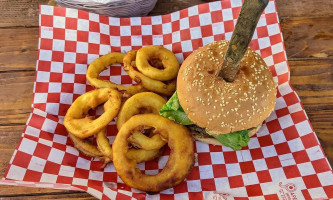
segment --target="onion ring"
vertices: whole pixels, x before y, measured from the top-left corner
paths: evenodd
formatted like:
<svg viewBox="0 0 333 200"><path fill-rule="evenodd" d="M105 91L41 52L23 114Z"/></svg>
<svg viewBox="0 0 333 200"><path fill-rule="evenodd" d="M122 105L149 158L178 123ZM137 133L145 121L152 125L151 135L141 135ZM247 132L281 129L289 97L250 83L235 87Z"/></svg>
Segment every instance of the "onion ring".
<svg viewBox="0 0 333 200"><path fill-rule="evenodd" d="M159 134L153 135L152 137L148 137L143 134L139 132L135 132L126 140L129 142L134 146L145 150L154 150L159 149L165 145L167 143L163 140L162 140Z"/></svg>
<svg viewBox="0 0 333 200"><path fill-rule="evenodd" d="M107 164L111 162L111 159L103 154L98 148L89 141L79 138L74 135L70 133L69 132L69 136L73 143L75 148L85 155L91 157L96 158L104 162L104 163L101 167L102 169L106 167ZM98 134L102 133L103 135L105 132L105 128L98 133Z"/></svg>
<svg viewBox="0 0 333 200"><path fill-rule="evenodd" d="M187 128L159 115L153 114L142 114L140 115L136 115L130 118L121 128L117 135L113 144L113 163L118 174L123 181L130 187L149 192L158 192L175 186L181 183L186 177L191 170L194 164L194 151L193 140L190 132ZM129 149L127 138L131 135L133 130L141 126L149 126L157 129L162 138L166 139L171 150L169 158L163 170L158 175L148 175L142 174L140 170L135 167L136 161L125 156Z"/></svg>
<svg viewBox="0 0 333 200"><path fill-rule="evenodd" d="M165 147L161 147L163 148L152 150L135 149L133 148L129 149L126 155L127 158L131 160L135 160L137 162L135 163L140 163L150 161L155 159L159 157L163 154L164 148Z"/></svg>
<svg viewBox="0 0 333 200"><path fill-rule="evenodd" d="M141 73L150 78L155 80L164 81L170 80L175 78L177 75L179 68L179 63L175 55L169 50L161 46L147 46L142 48L137 51L136 62L136 66ZM162 70L155 67L157 66L154 67L148 62L153 59L157 59L161 61L163 66Z"/></svg>
<svg viewBox="0 0 333 200"><path fill-rule="evenodd" d="M166 100L160 96L154 93L150 92L139 93L134 95L127 100L123 105L119 112L117 119L117 127L120 131L121 126L129 119L133 116L138 114L149 113L159 114L159 111L166 102ZM152 150L159 149L167 143L162 140L158 134L154 133L152 137L148 137L143 134L148 127L143 127L139 131L132 134L127 140L134 146L146 150Z"/></svg>
<svg viewBox="0 0 333 200"><path fill-rule="evenodd" d="M131 94L135 94L141 92L146 90L141 86L143 85L139 85L124 87L126 86L116 84L108 80L101 80L99 76L99 74L103 71L110 65L114 63L122 63L124 58L125 54L116 52L112 52L102 56L102 57L95 59L89 66L86 75L86 77L90 84L96 88L114 88L119 90L120 91L126 91Z"/></svg>
<svg viewBox="0 0 333 200"><path fill-rule="evenodd" d="M77 137L74 135L70 133L69 132L69 136L75 148L85 155L91 157L97 158L101 160L103 160L105 159L103 153L94 145L88 141L85 140Z"/></svg>
<svg viewBox="0 0 333 200"><path fill-rule="evenodd" d="M93 150L99 150L100 152L99 156L103 155L101 156L102 161L104 158L106 164L113 160L113 155L112 148L110 144L108 139L105 134L104 130L97 133L96 138L98 149L94 146L90 144L89 148L93 148ZM161 148L152 150L148 150L138 149L131 148L127 153L126 156L130 159L135 159L137 163L139 163L149 161L154 159L158 157L163 153L164 149L165 148ZM77 138L81 141L82 139ZM96 155L92 157L97 157Z"/></svg>
<svg viewBox="0 0 333 200"><path fill-rule="evenodd" d="M143 110L146 112L150 112L157 113L166 102L167 101L155 93L149 92L142 92L134 95L127 100L126 100L119 113L117 119L117 127L119 127L132 116L139 113ZM129 151L127 156L131 158L136 160L138 163L147 161L152 160L158 157L163 153L162 147L166 144L161 139L159 135L155 135L151 138L147 137L140 133L136 133L139 135L136 137L132 138L133 141L132 145L139 148L147 146L147 148L137 149L132 149ZM98 132L96 138L98 148L109 160L113 160L112 152L112 148L107 137L106 138L105 132Z"/></svg>
<svg viewBox="0 0 333 200"><path fill-rule="evenodd" d="M148 113L152 113L159 114L159 111L166 102L166 100L160 96L152 92L144 92L133 95L129 98L125 102L122 106L117 117L117 127L119 131L121 127L129 118L130 118L135 115L139 114Z"/></svg>
<svg viewBox="0 0 333 200"><path fill-rule="evenodd" d="M123 61L124 63L124 68L125 70L132 79L139 84L140 84L145 88L149 90L163 95L170 96L173 94L176 88L176 79L171 80L166 83L163 82L158 80L154 80L146 76L140 72L135 70L133 66L134 62L136 58L137 51L135 50L130 50L125 56Z"/></svg>
<svg viewBox="0 0 333 200"><path fill-rule="evenodd" d="M114 89L110 88L101 88L86 93L80 96L76 99L68 110L66 114L63 122L67 130L67 131L80 138L86 138L93 135L98 133L100 131L105 127L115 118L119 111L121 106L121 100L122 98L120 93ZM94 120L88 115L88 111L95 108L105 102L104 107L105 112L101 116Z"/></svg>
<svg viewBox="0 0 333 200"><path fill-rule="evenodd" d="M104 129L96 134L96 138L97 146L92 144L91 142L84 139L79 138L74 135L70 133L69 132L69 136L75 148L85 155L91 157L96 158L104 162L103 166L100 168L103 168L109 163L112 161L112 149L109 143L109 141L105 135L105 129ZM130 148L126 155L129 159L135 159L137 163L139 163L153 160L157 158L163 154L164 148L152 150L146 151L148 150L136 149Z"/></svg>
<svg viewBox="0 0 333 200"><path fill-rule="evenodd" d="M112 152L112 148L107 137L106 138L105 132L101 132L103 131L99 132L98 132L96 136L96 140L98 148L102 154L108 158L109 160L113 160Z"/></svg>

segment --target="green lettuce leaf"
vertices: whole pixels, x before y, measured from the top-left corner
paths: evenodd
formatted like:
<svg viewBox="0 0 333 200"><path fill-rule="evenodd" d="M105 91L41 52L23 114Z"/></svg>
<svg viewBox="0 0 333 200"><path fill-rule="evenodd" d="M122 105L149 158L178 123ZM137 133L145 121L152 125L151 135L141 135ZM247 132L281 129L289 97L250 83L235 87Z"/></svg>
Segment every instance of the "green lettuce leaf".
<svg viewBox="0 0 333 200"><path fill-rule="evenodd" d="M240 150L243 147L247 146L249 141L250 141L250 137L248 135L249 130L241 130L243 131L239 131L231 133L219 135L210 135L217 139L220 143L231 148L236 151L236 150Z"/></svg>
<svg viewBox="0 0 333 200"><path fill-rule="evenodd" d="M161 115L178 123L184 125L192 125L193 123L187 116L180 104L179 101L178 96L176 91L169 100L162 108L159 112L160 114ZM218 140L222 145L230 147L234 150L239 150L243 147L247 146L250 139L248 135L249 130L244 130L240 131L227 134L217 135L210 135L212 136Z"/></svg>
<svg viewBox="0 0 333 200"><path fill-rule="evenodd" d="M162 108L159 112L160 114L161 115L178 123L184 125L189 125L193 124L188 117L181 106L178 97L177 92L175 92L169 100Z"/></svg>

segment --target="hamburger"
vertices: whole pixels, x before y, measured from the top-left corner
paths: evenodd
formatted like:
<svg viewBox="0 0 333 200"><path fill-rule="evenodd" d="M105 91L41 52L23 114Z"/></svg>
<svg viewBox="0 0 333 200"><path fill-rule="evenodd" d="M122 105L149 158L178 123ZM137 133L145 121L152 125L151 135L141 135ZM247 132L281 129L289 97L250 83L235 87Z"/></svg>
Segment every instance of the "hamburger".
<svg viewBox="0 0 333 200"><path fill-rule="evenodd" d="M248 48L240 62L240 67L235 79L233 82L228 82L218 76L221 67L229 44L227 41L218 41L209 44L198 49L188 56L182 64L177 77L177 90L163 107L160 111L161 115L186 126L192 131L193 135L196 140L211 144L228 146L234 150L238 150L245 146L247 146L251 136L255 134L260 128L262 123L271 113L274 110L276 98L276 87L271 72L261 57L254 51Z"/></svg>

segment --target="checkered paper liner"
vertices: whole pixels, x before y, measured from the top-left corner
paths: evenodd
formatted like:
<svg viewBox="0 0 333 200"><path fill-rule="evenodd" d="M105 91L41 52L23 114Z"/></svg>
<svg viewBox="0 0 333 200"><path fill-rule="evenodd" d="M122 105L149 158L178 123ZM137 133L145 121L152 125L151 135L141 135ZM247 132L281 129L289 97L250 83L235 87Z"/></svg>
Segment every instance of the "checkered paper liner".
<svg viewBox="0 0 333 200"><path fill-rule="evenodd" d="M73 146L62 123L66 111L78 96L92 89L85 77L88 65L95 59L109 52L125 52L148 45L161 45L173 51L181 63L193 50L214 41L225 39L230 40L232 32L242 4L241 0L225 0L200 5L162 16L126 18L112 18L74 9L46 6L40 6L39 54L37 63L32 112L23 131L22 137L14 153L1 184L77 190L85 191L100 199L238 199L242 198L259 199L324 199L333 198L333 177L332 170L326 158L297 95L289 84L289 70L274 0L270 1L259 21L250 46L260 54L269 67L278 85L277 101L275 110L265 122L259 132L251 138L248 146L236 152L227 147L215 146L195 141L195 149L197 160L186 180L176 187L154 194L149 194L127 187L117 175L113 164L109 164L104 170L100 169L102 162L87 157L78 152ZM101 73L101 77L120 84L128 85L134 83L120 65L114 65ZM138 168L147 174L155 174L161 170L167 161L170 151L167 150L158 162L149 162L138 164ZM110 141L114 140L117 131L114 120L108 125L107 132ZM97 110L96 115L101 114L102 110Z"/></svg>

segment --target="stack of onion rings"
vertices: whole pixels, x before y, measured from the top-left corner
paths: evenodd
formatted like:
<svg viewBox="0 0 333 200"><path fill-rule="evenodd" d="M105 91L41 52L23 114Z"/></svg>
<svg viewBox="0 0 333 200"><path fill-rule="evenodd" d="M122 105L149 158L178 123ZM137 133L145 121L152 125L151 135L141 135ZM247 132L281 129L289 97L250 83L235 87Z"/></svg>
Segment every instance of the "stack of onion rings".
<svg viewBox="0 0 333 200"><path fill-rule="evenodd" d="M85 93L76 99L68 110L65 116L64 124L75 147L85 155L103 160L105 164L111 162L113 158L112 153L112 148L106 135L106 125L113 120L119 112L121 104L121 94L113 88L101 88ZM163 152L163 147L165 144L158 135L149 141L158 142L156 148L151 144L148 148L140 149L131 149L128 153L128 157L136 160L138 163L152 160L160 156ZM152 107L155 114L162 106L166 102L163 98L153 93L143 93L143 95L137 94L140 98L146 95L155 99L154 103L160 101L158 106ZM98 118L94 120L88 115L88 111L95 108L104 102L104 113ZM91 142L84 139L96 134L96 138L97 146L92 144ZM142 144L139 142L133 142L133 146L139 147ZM144 141L139 135L139 139L134 138L133 141L140 140L138 141ZM131 100L125 105L130 105L133 100ZM134 95L134 100L138 98Z"/></svg>
<svg viewBox="0 0 333 200"><path fill-rule="evenodd" d="M112 160L119 175L128 186L150 192L157 192L177 185L184 180L194 164L194 158L193 141L190 133L185 127L163 117L159 115L159 111L166 102L166 100L154 92L167 96L172 95L176 87L176 78L179 68L178 60L171 51L159 46L148 46L135 51L129 51L126 55L121 53L110 53L97 59L90 64L86 76L91 85L97 88L78 97L67 111L64 120L64 124L75 147L85 155L104 161L103 168ZM99 74L110 64L124 62L124 68L132 79L140 85L126 87L106 80L101 80ZM171 149L171 155L165 167L160 174L153 176L141 174L139 170L135 169L135 164L152 160L161 156L167 143ZM112 147L106 135L106 127L116 117L119 132ZM96 119L88 115L89 109L93 109L104 103L104 113ZM96 135L96 145L87 138ZM153 92L146 92L148 89Z"/></svg>
<svg viewBox="0 0 333 200"><path fill-rule="evenodd" d="M134 69L135 63L137 59L137 52L136 50L132 50L128 52L124 58L123 63L124 61L124 68L125 70L132 79L139 84L140 84L145 88L149 90L163 95L170 96L173 94L176 88L176 79L174 78L166 81L166 83L162 82L163 81L153 79L145 75L141 72ZM137 62L140 63L142 62Z"/></svg>
<svg viewBox="0 0 333 200"><path fill-rule="evenodd" d="M80 96L76 99L68 110L65 116L64 120L64 124L74 145L79 151L88 156L97 158L104 161L105 165L110 162L112 158L110 158L101 152L99 148L95 145L88 141L84 139L96 134L99 135L105 135L105 127L115 118L119 111L121 106L121 94L117 90L110 88L101 88L86 93ZM88 113L89 109L94 109L98 106L104 103L105 112L98 118L94 120Z"/></svg>
<svg viewBox="0 0 333 200"><path fill-rule="evenodd" d="M163 153L163 149L158 148L152 150L136 149L132 148L127 152L126 156L132 159L136 160L137 163L145 162L148 161L153 160L158 157ZM105 130L104 132L100 131L102 132L97 133L96 138L98 149L103 156L101 160L104 160L105 165L113 160L113 151L108 139L105 134ZM95 157L97 156L93 156L91 157Z"/></svg>
<svg viewBox="0 0 333 200"><path fill-rule="evenodd" d="M119 131L121 127L128 119L135 115L146 113L151 113L158 114L159 111L166 102L166 100L160 96L154 93L150 92L143 92L134 95L127 100L123 105L119 112L117 119L117 127ZM147 129L150 129L150 127L141 127L141 128L136 130L136 131L127 141L133 146L148 151L161 149L163 151L162 147L167 143L161 139L159 135L153 132L148 136L143 135Z"/></svg>
<svg viewBox="0 0 333 200"><path fill-rule="evenodd" d="M125 54L116 52L112 52L94 60L89 66L86 75L86 77L90 84L96 88L114 88L119 90L120 91L125 91L129 93L130 94L135 94L146 90L142 87L142 85L138 85L126 87L121 85L116 84L108 80L101 80L99 76L100 73L106 69L106 67L114 63L122 63L124 58Z"/></svg>
<svg viewBox="0 0 333 200"><path fill-rule="evenodd" d="M126 122L122 126L117 135L113 144L113 163L118 174L125 183L130 187L149 192L158 192L175 186L181 183L186 177L191 170L194 164L194 155L193 140L190 132L187 128L159 115L153 114L143 114L139 115L136 115L132 117ZM134 167L137 163L136 160L128 158L126 155L129 150L128 145L128 139L136 128L145 126L154 127L157 131L163 140L167 141L171 151L168 162L160 173L156 175L148 175L142 174L140 170Z"/></svg>

